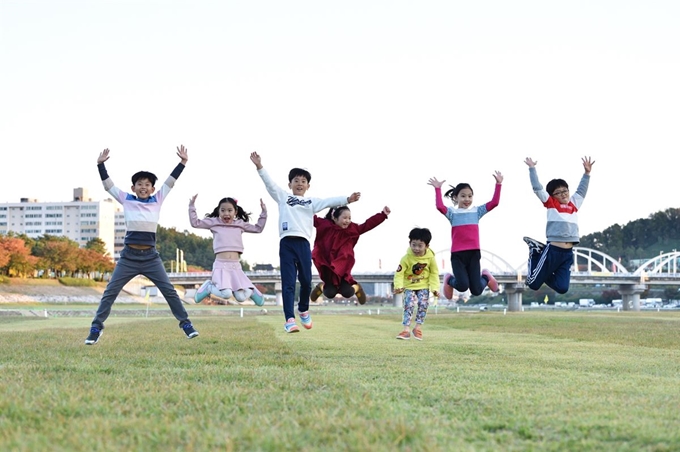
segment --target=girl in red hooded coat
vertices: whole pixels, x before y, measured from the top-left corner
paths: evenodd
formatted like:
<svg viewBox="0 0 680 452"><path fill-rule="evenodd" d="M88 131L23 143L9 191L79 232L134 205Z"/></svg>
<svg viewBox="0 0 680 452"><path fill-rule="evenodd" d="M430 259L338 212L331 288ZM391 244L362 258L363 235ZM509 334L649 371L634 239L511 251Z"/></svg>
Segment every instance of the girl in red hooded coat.
<svg viewBox="0 0 680 452"><path fill-rule="evenodd" d="M366 300L366 295L362 288L351 275L351 271L355 263L354 248L358 241L360 235L371 230L386 220L391 211L387 206L379 213L370 217L362 225L351 222L351 212L347 205L335 208L331 208L324 219L314 215L314 225L316 229L316 235L312 255L312 259L322 281L313 290L310 297L311 301L316 301L322 293L327 299L333 299L339 292L345 299L356 295L360 304L364 304Z"/></svg>

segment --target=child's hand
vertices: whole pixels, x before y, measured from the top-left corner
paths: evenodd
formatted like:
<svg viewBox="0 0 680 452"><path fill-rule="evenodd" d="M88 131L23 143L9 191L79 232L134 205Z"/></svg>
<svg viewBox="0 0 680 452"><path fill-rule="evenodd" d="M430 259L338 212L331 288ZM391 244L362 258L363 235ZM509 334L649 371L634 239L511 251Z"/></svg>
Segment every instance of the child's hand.
<svg viewBox="0 0 680 452"><path fill-rule="evenodd" d="M101 152L97 160L97 164L99 164L103 163L109 159L109 152L110 152L108 148L107 148Z"/></svg>
<svg viewBox="0 0 680 452"><path fill-rule="evenodd" d="M188 156L187 149L182 145L180 145L177 149L177 154L180 158L182 164L186 164L188 160Z"/></svg>
<svg viewBox="0 0 680 452"><path fill-rule="evenodd" d="M394 294L399 294L403 292L404 292L405 289L403 288L395 288L394 290Z"/></svg>
<svg viewBox="0 0 680 452"><path fill-rule="evenodd" d="M250 156L251 161L253 162L258 170L262 168L261 157L256 153L258 152L252 152Z"/></svg>
<svg viewBox="0 0 680 452"><path fill-rule="evenodd" d="M199 194L195 194L194 196L190 198L190 206L193 206L198 195Z"/></svg>
<svg viewBox="0 0 680 452"><path fill-rule="evenodd" d="M358 201L360 199L361 193L359 192L355 192L347 198L347 204Z"/></svg>
<svg viewBox="0 0 680 452"><path fill-rule="evenodd" d="M261 198L260 199L260 204L262 212L267 212L267 210L266 206Z"/></svg>
<svg viewBox="0 0 680 452"><path fill-rule="evenodd" d="M383 213L387 216L391 213L391 209L390 211L389 207L385 206L382 212Z"/></svg>
<svg viewBox="0 0 680 452"><path fill-rule="evenodd" d="M445 180L439 181L435 178L433 177L428 180L428 184L436 188L439 188L444 184Z"/></svg>
<svg viewBox="0 0 680 452"><path fill-rule="evenodd" d="M439 292L436 290L432 291L432 292L435 298L439 298Z"/></svg>
<svg viewBox="0 0 680 452"><path fill-rule="evenodd" d="M525 163L531 168L535 167L535 166L537 163L537 161L532 160L532 159L528 157L525 159Z"/></svg>
<svg viewBox="0 0 680 452"><path fill-rule="evenodd" d="M502 184L503 180L503 176L499 171L495 171L494 176L495 179L497 184Z"/></svg>
<svg viewBox="0 0 680 452"><path fill-rule="evenodd" d="M592 158L588 156L589 157L583 157L582 160L583 165L585 172L585 174L589 175L591 171L592 167L592 165L596 162L590 159Z"/></svg>

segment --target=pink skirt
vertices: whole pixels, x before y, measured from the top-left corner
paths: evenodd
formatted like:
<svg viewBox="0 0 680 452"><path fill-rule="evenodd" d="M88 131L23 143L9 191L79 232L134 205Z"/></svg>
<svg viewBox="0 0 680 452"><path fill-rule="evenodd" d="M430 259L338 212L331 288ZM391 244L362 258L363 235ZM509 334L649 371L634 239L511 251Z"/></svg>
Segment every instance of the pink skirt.
<svg viewBox="0 0 680 452"><path fill-rule="evenodd" d="M240 262L237 260L216 259L213 264L212 281L215 286L220 290L226 289L230 289L233 291L250 288L254 290L254 285L245 274L242 269Z"/></svg>

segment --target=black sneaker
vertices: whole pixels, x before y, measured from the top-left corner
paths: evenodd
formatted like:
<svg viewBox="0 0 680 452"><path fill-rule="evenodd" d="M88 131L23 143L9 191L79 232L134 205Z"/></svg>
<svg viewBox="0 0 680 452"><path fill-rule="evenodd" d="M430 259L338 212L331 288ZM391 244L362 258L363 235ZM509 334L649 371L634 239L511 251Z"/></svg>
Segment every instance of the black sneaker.
<svg viewBox="0 0 680 452"><path fill-rule="evenodd" d="M191 323L189 323L182 326L183 330L189 340L199 335L198 331L195 330Z"/></svg>
<svg viewBox="0 0 680 452"><path fill-rule="evenodd" d="M538 241L529 237L523 237L523 239L527 245L528 245L531 252L542 253L546 245L541 242Z"/></svg>
<svg viewBox="0 0 680 452"><path fill-rule="evenodd" d="M100 329L95 327L91 327L90 333L86 339L85 342L86 345L92 345L97 343L103 333L104 332Z"/></svg>

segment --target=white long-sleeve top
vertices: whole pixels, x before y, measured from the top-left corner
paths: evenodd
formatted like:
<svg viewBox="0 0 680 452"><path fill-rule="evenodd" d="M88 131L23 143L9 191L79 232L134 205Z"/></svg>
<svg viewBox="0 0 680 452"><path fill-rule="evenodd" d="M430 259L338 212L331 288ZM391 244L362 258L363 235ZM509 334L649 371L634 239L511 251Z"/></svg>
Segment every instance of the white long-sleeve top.
<svg viewBox="0 0 680 452"><path fill-rule="evenodd" d="M335 207L347 204L347 196L341 196L322 199L312 197L296 196L280 187L273 181L264 168L257 170L263 181L268 192L277 204L279 213L278 229L280 238L292 236L304 238L311 242L314 231L314 226L313 218L314 214L324 209L331 207Z"/></svg>

